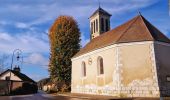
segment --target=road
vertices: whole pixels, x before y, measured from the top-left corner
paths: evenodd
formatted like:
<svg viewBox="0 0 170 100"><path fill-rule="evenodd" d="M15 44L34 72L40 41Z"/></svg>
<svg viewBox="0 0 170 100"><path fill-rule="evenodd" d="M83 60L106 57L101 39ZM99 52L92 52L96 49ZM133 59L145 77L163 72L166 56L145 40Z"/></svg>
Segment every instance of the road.
<svg viewBox="0 0 170 100"><path fill-rule="evenodd" d="M38 92L40 93L30 95L26 95L16 96L11 96L9 100L86 100L84 99L72 98L64 96L53 96L42 92Z"/></svg>
<svg viewBox="0 0 170 100"><path fill-rule="evenodd" d="M11 97L7 96L6 97L4 96L0 97L0 100L86 100L84 99L73 98L62 96L53 96L48 94L42 93L36 93L38 94L27 95L13 96L9 96Z"/></svg>
<svg viewBox="0 0 170 100"><path fill-rule="evenodd" d="M82 97L76 98L65 96L55 96L41 92L38 92L40 93L30 95L26 95L14 96L0 96L0 100L91 100L88 98L80 98ZM132 99L124 98L126 99L108 99L109 100L161 100L157 98L132 98L134 99L130 98ZM90 98L93 100L104 100L105 99L100 98L101 99L97 98L99 99L94 99ZM170 98L168 99L164 99L166 100L170 100ZM108 100L106 99L105 100Z"/></svg>
<svg viewBox="0 0 170 100"><path fill-rule="evenodd" d="M38 94L31 95L21 96L17 96L11 97L11 99L9 100L81 100L83 99L72 98L61 96L53 96L46 94L36 93Z"/></svg>

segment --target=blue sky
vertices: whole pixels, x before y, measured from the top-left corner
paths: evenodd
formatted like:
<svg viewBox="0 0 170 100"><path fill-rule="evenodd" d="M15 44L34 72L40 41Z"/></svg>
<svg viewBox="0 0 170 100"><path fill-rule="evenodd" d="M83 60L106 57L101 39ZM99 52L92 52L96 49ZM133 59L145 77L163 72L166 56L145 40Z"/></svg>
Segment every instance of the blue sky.
<svg viewBox="0 0 170 100"><path fill-rule="evenodd" d="M97 0L0 0L0 55L5 54L9 55L9 65L5 68L9 68L10 64L11 56L14 49L20 49L23 51L24 61L22 68L22 72L26 74L35 80L38 80L42 78L48 77L48 67L45 65L48 65L49 53L49 42L47 34L46 34L51 26L55 20L59 15L66 15L73 16L77 21L82 34L81 35L81 43L83 47L89 40L90 35L89 28L89 16L98 8L98 4ZM170 37L170 17L168 13L168 0L101 0L101 7L107 11L112 14L111 21L111 28L115 28L117 26L122 24L132 18L136 16L138 11L140 11L144 17L148 20L154 25L161 31L169 37Z"/></svg>

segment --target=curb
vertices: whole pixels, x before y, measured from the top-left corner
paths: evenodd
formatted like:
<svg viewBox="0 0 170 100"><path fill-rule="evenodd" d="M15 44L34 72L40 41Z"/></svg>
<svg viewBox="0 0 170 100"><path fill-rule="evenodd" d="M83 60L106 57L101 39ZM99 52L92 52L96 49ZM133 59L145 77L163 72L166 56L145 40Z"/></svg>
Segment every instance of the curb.
<svg viewBox="0 0 170 100"><path fill-rule="evenodd" d="M63 96L67 97L74 98L87 99L92 99L89 97L85 97L77 96L73 96L65 94L56 94L59 96Z"/></svg>

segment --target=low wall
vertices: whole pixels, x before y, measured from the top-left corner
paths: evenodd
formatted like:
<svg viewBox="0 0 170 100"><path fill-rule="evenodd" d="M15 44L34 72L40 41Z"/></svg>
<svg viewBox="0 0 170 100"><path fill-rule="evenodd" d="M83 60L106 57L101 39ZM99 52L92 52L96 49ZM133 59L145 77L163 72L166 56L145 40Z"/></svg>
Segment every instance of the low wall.
<svg viewBox="0 0 170 100"><path fill-rule="evenodd" d="M37 93L37 89L38 90L37 84L28 82L18 81L14 81L0 80L0 95L10 95L8 94L13 95L17 95L28 94ZM11 91L11 92L8 91L12 90Z"/></svg>

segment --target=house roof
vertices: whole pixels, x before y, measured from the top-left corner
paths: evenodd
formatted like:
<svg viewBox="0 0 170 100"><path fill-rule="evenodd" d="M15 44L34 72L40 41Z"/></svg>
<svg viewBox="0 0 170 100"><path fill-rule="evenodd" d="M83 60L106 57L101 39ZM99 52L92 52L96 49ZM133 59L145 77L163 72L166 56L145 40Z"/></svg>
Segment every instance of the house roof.
<svg viewBox="0 0 170 100"><path fill-rule="evenodd" d="M91 17L98 13L101 14L108 15L109 16L113 16L106 11L100 7L89 17Z"/></svg>
<svg viewBox="0 0 170 100"><path fill-rule="evenodd" d="M23 81L27 82L31 82L36 83L36 82L24 74L23 73L12 70L9 69L0 74L0 76L4 75L6 72L10 71L15 75L21 79Z"/></svg>
<svg viewBox="0 0 170 100"><path fill-rule="evenodd" d="M113 44L122 43L132 42L149 41L158 41L163 42L170 43L170 39L167 37L156 28L141 15L139 15L137 16L125 23L121 25L110 31L104 33L97 37L93 39L83 48L76 54L73 58L89 52L94 50L97 49Z"/></svg>

